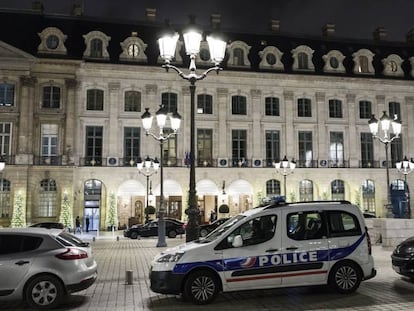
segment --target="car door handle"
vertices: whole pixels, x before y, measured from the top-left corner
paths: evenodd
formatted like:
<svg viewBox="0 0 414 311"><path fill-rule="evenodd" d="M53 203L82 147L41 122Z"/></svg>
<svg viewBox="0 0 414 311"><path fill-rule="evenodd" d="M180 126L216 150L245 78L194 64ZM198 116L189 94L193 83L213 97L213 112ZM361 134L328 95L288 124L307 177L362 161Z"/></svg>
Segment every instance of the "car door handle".
<svg viewBox="0 0 414 311"><path fill-rule="evenodd" d="M21 260L19 261L14 264L21 266L25 264L31 263L28 261Z"/></svg>
<svg viewBox="0 0 414 311"><path fill-rule="evenodd" d="M287 247L286 250L296 250L299 248L297 247Z"/></svg>
<svg viewBox="0 0 414 311"><path fill-rule="evenodd" d="M279 250L277 249L270 249L266 250L266 252L276 252Z"/></svg>

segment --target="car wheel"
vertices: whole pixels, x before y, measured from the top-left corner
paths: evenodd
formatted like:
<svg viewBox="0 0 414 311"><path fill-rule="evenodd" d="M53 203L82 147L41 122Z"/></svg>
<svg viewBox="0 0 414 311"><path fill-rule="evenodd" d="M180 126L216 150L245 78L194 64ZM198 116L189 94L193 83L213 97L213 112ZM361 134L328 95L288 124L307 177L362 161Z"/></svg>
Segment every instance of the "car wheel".
<svg viewBox="0 0 414 311"><path fill-rule="evenodd" d="M330 273L329 280L330 285L339 293L351 293L355 291L359 286L361 282L362 277L360 272L358 268L354 263L350 262L344 262L338 264L333 267Z"/></svg>
<svg viewBox="0 0 414 311"><path fill-rule="evenodd" d="M136 232L131 232L130 237L132 239L137 239L138 235L138 233Z"/></svg>
<svg viewBox="0 0 414 311"><path fill-rule="evenodd" d="M205 237L208 233L207 229L201 229L200 231L200 235L201 237Z"/></svg>
<svg viewBox="0 0 414 311"><path fill-rule="evenodd" d="M213 301L219 291L219 285L216 276L212 272L206 271L197 271L190 274L184 285L184 296L185 300L189 300L196 304L200 305L207 304Z"/></svg>
<svg viewBox="0 0 414 311"><path fill-rule="evenodd" d="M172 230L168 232L168 237L171 238L175 238L177 235L176 231L174 230Z"/></svg>
<svg viewBox="0 0 414 311"><path fill-rule="evenodd" d="M57 307L61 302L65 294L64 288L60 280L53 276L49 275L41 275L33 279L27 284L25 292L25 297L27 302L32 308L41 309L49 309Z"/></svg>

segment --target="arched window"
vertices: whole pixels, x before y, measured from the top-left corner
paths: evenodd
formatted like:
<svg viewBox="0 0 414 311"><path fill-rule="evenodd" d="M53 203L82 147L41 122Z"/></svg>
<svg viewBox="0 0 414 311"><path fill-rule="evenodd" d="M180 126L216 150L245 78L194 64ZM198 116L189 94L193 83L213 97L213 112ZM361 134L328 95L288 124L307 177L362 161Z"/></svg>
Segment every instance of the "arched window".
<svg viewBox="0 0 414 311"><path fill-rule="evenodd" d="M57 214L57 189L55 180L51 179L44 179L40 182L39 205L39 217L55 217Z"/></svg>
<svg viewBox="0 0 414 311"><path fill-rule="evenodd" d="M301 182L300 180L299 187L300 201L313 201L313 182L310 180L302 180Z"/></svg>
<svg viewBox="0 0 414 311"><path fill-rule="evenodd" d="M345 198L344 180L339 180L338 179L331 182L331 194L332 200L344 200Z"/></svg>
<svg viewBox="0 0 414 311"><path fill-rule="evenodd" d="M308 55L306 53L302 52L301 52L299 53L298 54L298 69L308 69Z"/></svg>
<svg viewBox="0 0 414 311"><path fill-rule="evenodd" d="M374 212L375 214L375 184L373 180L365 180L362 185L362 206L364 211Z"/></svg>
<svg viewBox="0 0 414 311"><path fill-rule="evenodd" d="M280 181L275 179L271 179L271 180L266 181L266 196L276 195L280 195Z"/></svg>

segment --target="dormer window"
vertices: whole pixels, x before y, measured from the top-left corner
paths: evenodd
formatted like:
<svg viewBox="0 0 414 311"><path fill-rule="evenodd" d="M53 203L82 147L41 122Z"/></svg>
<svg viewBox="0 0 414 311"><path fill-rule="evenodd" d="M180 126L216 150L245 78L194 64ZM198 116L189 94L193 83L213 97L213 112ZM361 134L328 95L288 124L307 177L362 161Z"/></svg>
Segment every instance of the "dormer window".
<svg viewBox="0 0 414 311"><path fill-rule="evenodd" d="M293 65L293 70L304 71L314 71L314 65L312 61L314 50L307 46L302 45L292 50L292 56L294 60Z"/></svg>
<svg viewBox="0 0 414 311"><path fill-rule="evenodd" d="M395 54L392 54L387 57L388 58L382 59L382 62L384 67L383 74L387 76L391 76L400 77L404 75L404 73L401 67L401 65L403 61L400 56L399 56Z"/></svg>
<svg viewBox="0 0 414 311"><path fill-rule="evenodd" d="M86 47L83 55L85 59L86 58L101 59L109 60L109 54L107 50L108 45L111 38L103 33L99 31L93 31L83 36L85 41Z"/></svg>
<svg viewBox="0 0 414 311"><path fill-rule="evenodd" d="M245 67L250 66L250 63L247 56L252 46L248 46L245 42L239 41L233 41L229 46L229 51L230 53L229 58L227 64L230 67Z"/></svg>
<svg viewBox="0 0 414 311"><path fill-rule="evenodd" d="M124 41L120 43L122 49L122 53L120 55L120 60L135 61L140 61L142 62L147 61L147 57L144 52L146 50L147 46L141 39L136 36L136 33L132 33L134 34L130 37L126 38Z"/></svg>
<svg viewBox="0 0 414 311"><path fill-rule="evenodd" d="M267 69L284 70L284 66L281 60L283 53L277 48L273 46L268 46L258 53L261 58L261 61L259 65L260 70L261 69Z"/></svg>
<svg viewBox="0 0 414 311"><path fill-rule="evenodd" d="M38 34L41 40L41 42L38 48L38 53L59 54L66 54L67 51L64 43L66 40L67 36L62 33L62 31L57 28L53 27L48 27Z"/></svg>
<svg viewBox="0 0 414 311"><path fill-rule="evenodd" d="M331 50L326 54L322 56L323 60L324 60L325 64L323 68L323 71L329 73L345 73L345 68L343 64L343 59L344 61L345 57L340 51L336 50Z"/></svg>
<svg viewBox="0 0 414 311"><path fill-rule="evenodd" d="M373 75L375 72L372 63L374 54L370 51L366 49L361 49L356 52L352 54L354 63L354 67L353 72L356 74L364 74Z"/></svg>

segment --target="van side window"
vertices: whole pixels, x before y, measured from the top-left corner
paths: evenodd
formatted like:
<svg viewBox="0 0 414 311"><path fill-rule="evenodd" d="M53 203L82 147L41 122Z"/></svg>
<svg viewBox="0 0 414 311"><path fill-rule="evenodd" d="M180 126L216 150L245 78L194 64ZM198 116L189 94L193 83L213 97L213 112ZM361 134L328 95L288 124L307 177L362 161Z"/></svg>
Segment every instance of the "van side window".
<svg viewBox="0 0 414 311"><path fill-rule="evenodd" d="M257 217L248 221L237 228L230 234L226 238L217 249L232 248L232 243L235 236L240 235L243 241L243 247L246 246L259 244L267 241L273 238L276 229L277 217L276 215L264 215L266 216Z"/></svg>
<svg viewBox="0 0 414 311"><path fill-rule="evenodd" d="M327 211L327 216L329 227L330 236L334 237L349 236L361 235L362 234L359 222L356 216L352 214L342 211Z"/></svg>
<svg viewBox="0 0 414 311"><path fill-rule="evenodd" d="M287 233L288 237L294 240L306 240L319 239L327 236L327 232L325 222L323 221L322 214L313 210L312 212L303 212L291 213L287 215Z"/></svg>

